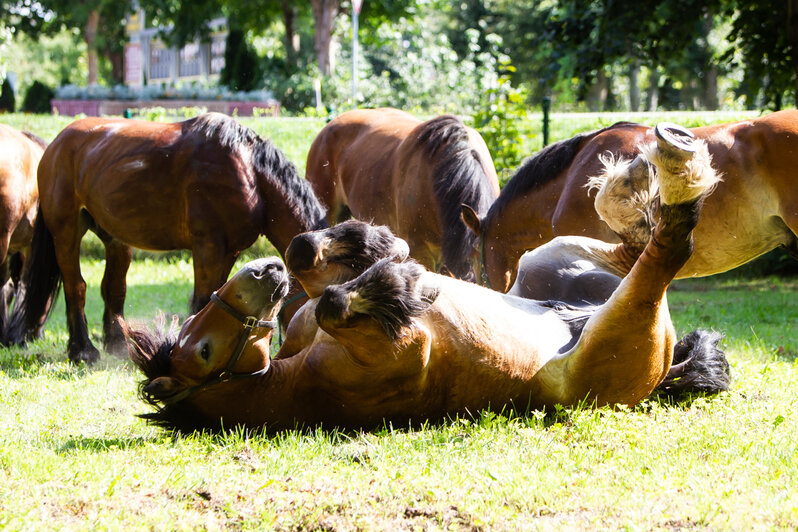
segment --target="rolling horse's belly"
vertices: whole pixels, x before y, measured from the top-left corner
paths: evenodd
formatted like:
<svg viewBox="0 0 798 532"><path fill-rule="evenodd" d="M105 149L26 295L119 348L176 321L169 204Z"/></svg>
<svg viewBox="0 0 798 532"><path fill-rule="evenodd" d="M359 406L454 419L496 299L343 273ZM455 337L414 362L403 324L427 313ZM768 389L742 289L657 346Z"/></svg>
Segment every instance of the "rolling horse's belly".
<svg viewBox="0 0 798 532"><path fill-rule="evenodd" d="M765 253L779 246L789 244L791 236L786 228L778 218L760 228L760 232L755 232L750 228L736 233L723 231L724 224L717 224L720 230L708 230L702 234L695 230L695 251L691 257L678 273L676 278L682 278L708 276L730 270L748 262Z"/></svg>

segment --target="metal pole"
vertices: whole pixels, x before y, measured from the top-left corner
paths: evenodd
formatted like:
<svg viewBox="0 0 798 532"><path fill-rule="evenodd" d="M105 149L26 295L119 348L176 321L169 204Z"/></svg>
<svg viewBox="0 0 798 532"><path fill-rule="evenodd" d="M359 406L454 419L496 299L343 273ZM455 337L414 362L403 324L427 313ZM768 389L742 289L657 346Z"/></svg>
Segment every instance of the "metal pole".
<svg viewBox="0 0 798 532"><path fill-rule="evenodd" d="M549 114L551 101L551 97L545 96L542 101L543 121L543 147L547 146L549 141Z"/></svg>
<svg viewBox="0 0 798 532"><path fill-rule="evenodd" d="M352 103L353 107L357 108L357 81L358 83L357 66L358 40L358 11L353 9L352 24Z"/></svg>

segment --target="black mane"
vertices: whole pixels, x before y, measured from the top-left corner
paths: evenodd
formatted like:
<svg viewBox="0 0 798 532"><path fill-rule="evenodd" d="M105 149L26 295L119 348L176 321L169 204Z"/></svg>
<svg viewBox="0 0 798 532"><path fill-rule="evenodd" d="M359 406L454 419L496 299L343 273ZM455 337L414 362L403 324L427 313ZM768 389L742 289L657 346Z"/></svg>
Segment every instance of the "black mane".
<svg viewBox="0 0 798 532"><path fill-rule="evenodd" d="M316 318L320 323L327 318L338 316L349 312L348 294L356 291L363 305L367 307L361 311L376 320L391 340L395 341L400 338L402 329L410 325L413 318L423 313L430 305L432 299L423 297L415 287L419 277L427 270L413 261L398 263L388 259L381 259L357 278L340 285L333 285L326 288L316 307Z"/></svg>
<svg viewBox="0 0 798 532"><path fill-rule="evenodd" d="M444 115L428 121L419 126L415 142L423 149L425 154L434 164L434 189L442 224L442 251L443 265L456 277L464 279L473 275L469 262L477 237L465 226L460 217L462 204L468 205L480 215L486 214L494 199L490 180L484 170L480 156L471 146L466 127L460 119L451 115Z"/></svg>
<svg viewBox="0 0 798 532"><path fill-rule="evenodd" d="M638 125L630 122L619 122L601 129L579 134L571 138L548 145L534 155L526 159L503 188L499 196L490 208L486 218L492 217L503 211L509 202L518 196L524 194L553 180L570 164L576 156L583 142L606 131L619 127Z"/></svg>
<svg viewBox="0 0 798 532"><path fill-rule="evenodd" d="M296 167L270 140L261 138L258 134L242 125L231 117L218 113L206 113L183 123L183 134L196 134L207 140L217 142L226 149L235 150L243 145L251 148L251 163L256 174L264 177L280 191L292 212L308 230L319 229L327 226L325 218L326 212L312 190L308 182L300 176Z"/></svg>
<svg viewBox="0 0 798 532"><path fill-rule="evenodd" d="M158 323L155 331L135 330L127 329L130 357L146 378L138 384L138 395L143 401L154 407L156 411L137 415L149 423L163 429L185 433L189 433L200 430L210 430L217 431L222 428L219 420L211 420L201 414L190 402L185 400L172 403L166 403L143 390L154 379L169 375L171 363L170 354L177 340L175 327L165 330L162 323Z"/></svg>

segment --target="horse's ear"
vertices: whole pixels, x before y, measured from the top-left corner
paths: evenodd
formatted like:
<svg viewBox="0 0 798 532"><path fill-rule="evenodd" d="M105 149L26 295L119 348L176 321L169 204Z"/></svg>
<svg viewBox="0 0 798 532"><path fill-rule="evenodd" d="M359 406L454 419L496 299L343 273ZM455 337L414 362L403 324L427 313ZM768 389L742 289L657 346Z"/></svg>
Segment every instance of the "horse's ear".
<svg viewBox="0 0 798 532"><path fill-rule="evenodd" d="M465 204L461 204L461 217L466 226L474 232L477 236L481 236L481 221L478 215L473 208Z"/></svg>
<svg viewBox="0 0 798 532"><path fill-rule="evenodd" d="M168 397L174 394L179 385L179 383L174 379L167 376L155 378L141 390L147 395L157 399L161 398Z"/></svg>
<svg viewBox="0 0 798 532"><path fill-rule="evenodd" d="M406 241L398 237L395 237L390 254L394 261L399 262L403 262L408 258L409 254L409 246Z"/></svg>

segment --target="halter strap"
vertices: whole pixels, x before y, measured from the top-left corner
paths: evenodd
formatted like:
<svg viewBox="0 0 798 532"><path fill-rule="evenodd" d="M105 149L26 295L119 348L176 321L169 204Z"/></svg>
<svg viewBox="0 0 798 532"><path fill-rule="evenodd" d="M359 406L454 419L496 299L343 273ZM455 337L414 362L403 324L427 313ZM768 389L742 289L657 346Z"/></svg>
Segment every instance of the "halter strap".
<svg viewBox="0 0 798 532"><path fill-rule="evenodd" d="M482 286L490 288L489 280L486 272L485 253L485 232L484 227L480 227L480 233L479 237L480 241L480 262L481 260L480 277L478 283Z"/></svg>
<svg viewBox="0 0 798 532"><path fill-rule="evenodd" d="M211 293L211 300L222 309L250 329L257 328L269 328L274 329L278 325L277 320L260 320L253 316L246 316L239 312L220 298L216 292Z"/></svg>
<svg viewBox="0 0 798 532"><path fill-rule="evenodd" d="M233 353L224 369L216 378L186 389L163 400L164 404L173 404L185 399L201 389L230 380L248 378L263 375L263 370L251 373L233 373L232 369L237 363L253 329L258 328L265 328L274 329L278 327L278 320L260 320L254 316L246 316L235 309L220 298L214 291L211 296L211 301L242 324L243 328Z"/></svg>

